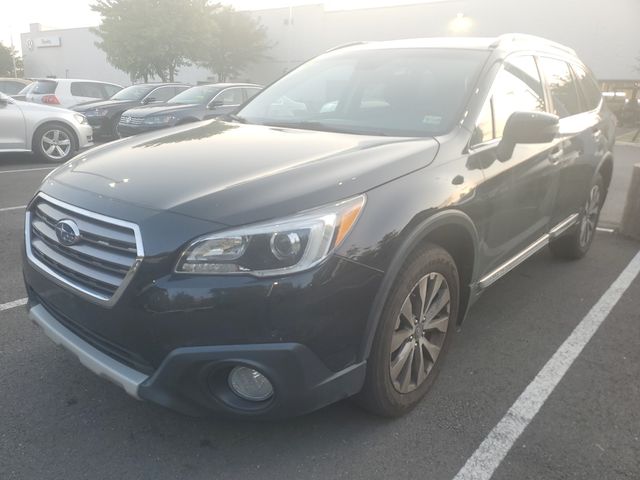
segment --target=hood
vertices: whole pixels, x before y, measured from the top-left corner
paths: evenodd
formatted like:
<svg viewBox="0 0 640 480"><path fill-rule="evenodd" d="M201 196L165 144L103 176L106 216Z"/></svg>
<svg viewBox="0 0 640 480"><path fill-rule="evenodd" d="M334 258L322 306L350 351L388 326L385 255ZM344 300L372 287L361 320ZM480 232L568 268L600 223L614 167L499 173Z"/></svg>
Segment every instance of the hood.
<svg viewBox="0 0 640 480"><path fill-rule="evenodd" d="M143 117L157 115L167 114L175 112L192 111L206 108L202 105L196 104L176 104L164 103L162 104L152 104L138 107L127 110L126 114L136 117Z"/></svg>
<svg viewBox="0 0 640 480"><path fill-rule="evenodd" d="M69 187L83 191L96 198L107 198L155 210L172 212L227 225L239 225L289 214L359 194L427 165L434 159L438 149L438 142L432 138L408 138L378 137L239 124L220 121L211 121L171 128L160 133L144 134L87 151L51 173L44 188Z"/></svg>
<svg viewBox="0 0 640 480"><path fill-rule="evenodd" d="M126 100L100 100L98 101L93 101L81 103L74 106L73 110L80 112L82 112L93 109L98 108L123 107L130 105L132 106L140 104L138 101Z"/></svg>

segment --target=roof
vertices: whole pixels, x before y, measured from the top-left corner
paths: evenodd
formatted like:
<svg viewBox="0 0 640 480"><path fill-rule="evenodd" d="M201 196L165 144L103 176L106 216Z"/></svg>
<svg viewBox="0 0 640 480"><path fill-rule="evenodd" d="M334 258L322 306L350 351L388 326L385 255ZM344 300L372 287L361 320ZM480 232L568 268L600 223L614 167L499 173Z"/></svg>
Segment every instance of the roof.
<svg viewBox="0 0 640 480"><path fill-rule="evenodd" d="M57 78L39 77L35 77L30 79L33 81L40 81L63 82L81 82L100 83L114 85L120 86L118 84L111 82L89 79L65 78Z"/></svg>
<svg viewBox="0 0 640 480"><path fill-rule="evenodd" d="M364 49L421 48L450 48L457 49L490 50L496 49L505 50L521 50L526 49L552 51L561 51L575 56L574 50L561 44L537 36L514 33L509 33L496 37L442 37L420 38L385 41L363 42L354 42L333 48L327 51L339 50L343 48Z"/></svg>
<svg viewBox="0 0 640 480"><path fill-rule="evenodd" d="M240 87L253 87L262 88L262 86L257 84L250 83L234 82L227 82L223 83L211 83L201 84L197 86L213 86L221 88Z"/></svg>

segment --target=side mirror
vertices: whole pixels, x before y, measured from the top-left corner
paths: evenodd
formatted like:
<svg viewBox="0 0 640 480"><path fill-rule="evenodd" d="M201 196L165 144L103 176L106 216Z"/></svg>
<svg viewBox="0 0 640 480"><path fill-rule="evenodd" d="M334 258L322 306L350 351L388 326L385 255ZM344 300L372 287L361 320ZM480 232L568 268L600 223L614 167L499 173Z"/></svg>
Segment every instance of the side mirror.
<svg viewBox="0 0 640 480"><path fill-rule="evenodd" d="M157 100L153 97L147 97L143 99L142 103L146 105L147 104L149 104L154 102Z"/></svg>
<svg viewBox="0 0 640 480"><path fill-rule="evenodd" d="M508 119L505 126L502 139L498 145L496 154L499 161L505 161L511 158L516 144L524 144L547 143L553 140L557 136L559 125L559 117L552 114L541 112L514 112Z"/></svg>
<svg viewBox="0 0 640 480"><path fill-rule="evenodd" d="M223 102L220 100L212 100L207 106L208 109L213 110L217 108L218 107L223 106Z"/></svg>

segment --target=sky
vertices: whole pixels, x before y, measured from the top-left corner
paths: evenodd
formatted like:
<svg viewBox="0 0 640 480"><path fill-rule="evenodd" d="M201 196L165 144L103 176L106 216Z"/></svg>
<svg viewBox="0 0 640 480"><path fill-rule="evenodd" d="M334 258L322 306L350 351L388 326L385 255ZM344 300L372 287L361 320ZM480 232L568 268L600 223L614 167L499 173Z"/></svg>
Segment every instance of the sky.
<svg viewBox="0 0 640 480"><path fill-rule="evenodd" d="M99 15L91 11L90 6L93 0L24 0L18 1L4 0L0 17L0 42L7 46L11 45L12 41L16 49L20 49L20 33L29 32L29 23L41 23L44 29L82 27L99 25ZM421 3L418 0L285 0L218 0L224 4L231 5L237 9L242 10L261 9L299 5L324 3L326 8L330 10L362 8L413 3ZM438 0L424 0L425 2Z"/></svg>

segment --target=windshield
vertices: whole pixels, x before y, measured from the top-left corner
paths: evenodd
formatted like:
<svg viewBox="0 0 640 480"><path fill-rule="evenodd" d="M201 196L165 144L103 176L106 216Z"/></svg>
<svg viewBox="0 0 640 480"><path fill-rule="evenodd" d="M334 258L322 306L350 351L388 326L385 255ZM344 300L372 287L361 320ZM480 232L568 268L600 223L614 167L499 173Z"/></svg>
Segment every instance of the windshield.
<svg viewBox="0 0 640 480"><path fill-rule="evenodd" d="M136 101L140 100L154 89L157 86L141 85L135 85L128 87L121 90L113 96L112 95L111 100L125 100Z"/></svg>
<svg viewBox="0 0 640 480"><path fill-rule="evenodd" d="M35 82L32 83L24 87L17 95L25 95L29 93L34 87L35 86Z"/></svg>
<svg viewBox="0 0 640 480"><path fill-rule="evenodd" d="M428 136L446 133L462 115L462 110L488 52L484 51L441 49L390 49L338 52L323 56L304 65L283 78L261 93L237 114L242 119L252 123L362 134L406 136Z"/></svg>
<svg viewBox="0 0 640 480"><path fill-rule="evenodd" d="M38 80L33 83L33 87L30 93L37 94L54 94L57 86L57 81L47 80Z"/></svg>
<svg viewBox="0 0 640 480"><path fill-rule="evenodd" d="M168 101L168 103L177 104L208 104L221 89L211 85L204 85L190 88L177 95Z"/></svg>

